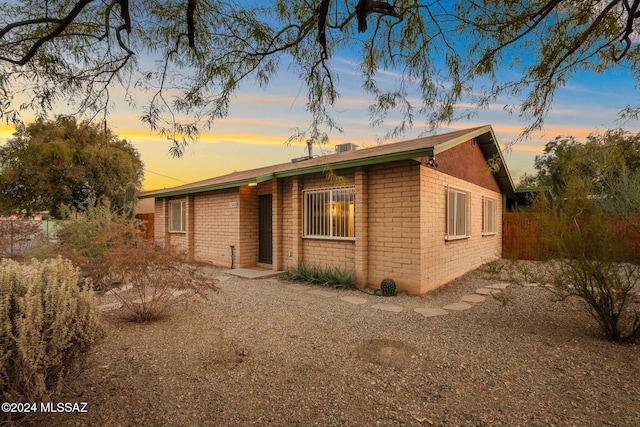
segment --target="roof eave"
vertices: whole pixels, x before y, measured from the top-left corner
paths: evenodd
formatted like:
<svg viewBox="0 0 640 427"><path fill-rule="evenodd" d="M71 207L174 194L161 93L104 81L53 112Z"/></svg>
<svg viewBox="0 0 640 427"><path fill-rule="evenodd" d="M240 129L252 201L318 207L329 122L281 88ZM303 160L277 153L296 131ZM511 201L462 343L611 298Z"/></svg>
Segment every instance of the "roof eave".
<svg viewBox="0 0 640 427"><path fill-rule="evenodd" d="M255 184L268 181L275 178L282 178L308 174L313 173L324 172L330 169L336 170L362 166L412 159L425 156L433 156L433 147L424 147L422 148L387 154L363 158L317 164L276 172L260 175L251 178L208 185L164 191L152 191L145 194L141 194L138 198L163 197L169 197L239 187L244 185Z"/></svg>

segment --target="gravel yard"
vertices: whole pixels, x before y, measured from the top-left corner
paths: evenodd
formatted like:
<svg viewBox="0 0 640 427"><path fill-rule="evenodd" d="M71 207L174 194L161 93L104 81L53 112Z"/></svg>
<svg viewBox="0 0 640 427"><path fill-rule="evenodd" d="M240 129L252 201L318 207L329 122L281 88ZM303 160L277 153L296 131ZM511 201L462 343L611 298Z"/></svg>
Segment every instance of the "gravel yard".
<svg viewBox="0 0 640 427"><path fill-rule="evenodd" d="M205 267L221 279L219 292L211 292L207 301L195 297L173 308L167 318L150 324L133 324L118 320L114 312L106 315L107 335L90 354L84 370L70 377L61 402L87 402L87 414L34 414L23 420L32 425L153 426L180 425L243 426L632 426L640 426L640 346L618 345L603 341L596 326L578 301L553 302L545 288L511 285L497 296L475 304L469 309L435 317L424 317L414 308L437 308L460 301L460 297L505 280L481 268L425 296L401 295L385 298L356 291L317 287L273 279L248 280L229 276L211 267ZM399 313L374 308L375 304L392 304L403 308ZM364 298L362 305L344 301L342 297Z"/></svg>

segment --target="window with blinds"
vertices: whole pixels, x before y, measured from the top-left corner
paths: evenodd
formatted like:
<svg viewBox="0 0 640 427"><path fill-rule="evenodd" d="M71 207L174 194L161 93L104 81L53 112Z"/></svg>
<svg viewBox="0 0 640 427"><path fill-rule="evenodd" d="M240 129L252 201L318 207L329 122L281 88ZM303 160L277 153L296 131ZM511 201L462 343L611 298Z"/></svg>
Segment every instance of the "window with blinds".
<svg viewBox="0 0 640 427"><path fill-rule="evenodd" d="M351 239L355 238L355 187L342 187L340 188L304 191L304 236L322 238Z"/></svg>
<svg viewBox="0 0 640 427"><path fill-rule="evenodd" d="M496 234L496 209L497 203L496 199L485 196L483 198L483 227L482 234L487 235Z"/></svg>
<svg viewBox="0 0 640 427"><path fill-rule="evenodd" d="M169 206L170 210L169 215L169 232L186 232L186 205L184 200L180 201L171 201Z"/></svg>
<svg viewBox="0 0 640 427"><path fill-rule="evenodd" d="M446 240L452 240L470 237L470 217L469 212L470 196L469 192L451 187L448 187L447 196L447 231Z"/></svg>

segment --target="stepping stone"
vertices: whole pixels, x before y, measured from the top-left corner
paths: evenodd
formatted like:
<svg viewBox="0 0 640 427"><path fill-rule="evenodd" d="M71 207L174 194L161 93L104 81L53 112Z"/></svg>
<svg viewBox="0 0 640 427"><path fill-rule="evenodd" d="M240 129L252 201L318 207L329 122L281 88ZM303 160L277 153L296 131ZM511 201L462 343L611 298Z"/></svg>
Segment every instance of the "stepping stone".
<svg viewBox="0 0 640 427"><path fill-rule="evenodd" d="M400 306L389 304L377 304L372 306L375 309L392 312L398 313L402 311L404 309Z"/></svg>
<svg viewBox="0 0 640 427"><path fill-rule="evenodd" d="M485 287L487 288L494 289L498 289L503 290L507 288L510 284L505 282L501 282L503 283L498 283L487 286Z"/></svg>
<svg viewBox="0 0 640 427"><path fill-rule="evenodd" d="M475 294L471 295L465 295L460 298L462 302L474 303L478 303L483 301L487 298L485 297L480 295Z"/></svg>
<svg viewBox="0 0 640 427"><path fill-rule="evenodd" d="M471 308L472 307L470 304L462 302L458 302L445 306L443 306L443 309L453 311L463 311Z"/></svg>
<svg viewBox="0 0 640 427"><path fill-rule="evenodd" d="M324 298L330 298L335 297L335 293L328 291L317 289L318 290L313 290L306 292L309 294L317 296Z"/></svg>
<svg viewBox="0 0 640 427"><path fill-rule="evenodd" d="M356 305L360 305L366 303L366 299L364 298L348 296L346 297L339 298L343 301Z"/></svg>
<svg viewBox="0 0 640 427"><path fill-rule="evenodd" d="M415 308L414 311L424 316L425 317L433 317L445 315L449 314L450 313L446 310L439 308Z"/></svg>
<svg viewBox="0 0 640 427"><path fill-rule="evenodd" d="M526 283L522 285L525 287L537 287L541 285L537 283L536 283Z"/></svg>
<svg viewBox="0 0 640 427"><path fill-rule="evenodd" d="M114 303L112 303L98 306L98 309L101 311L109 311L119 309L122 305L122 303L118 302Z"/></svg>
<svg viewBox="0 0 640 427"><path fill-rule="evenodd" d="M498 293L500 293L500 290L496 289L482 288L478 288L475 292L476 294L483 295L490 295Z"/></svg>

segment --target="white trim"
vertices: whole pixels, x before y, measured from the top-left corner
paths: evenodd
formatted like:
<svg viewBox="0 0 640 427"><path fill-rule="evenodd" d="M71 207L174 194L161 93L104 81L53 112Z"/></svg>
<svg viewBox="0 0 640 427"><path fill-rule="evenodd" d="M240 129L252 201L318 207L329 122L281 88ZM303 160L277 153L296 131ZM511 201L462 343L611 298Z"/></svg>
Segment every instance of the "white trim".
<svg viewBox="0 0 640 427"><path fill-rule="evenodd" d="M169 200L169 222L168 226L169 230L169 233L186 233L187 229L186 218L186 199L180 199L176 200ZM180 227L176 229L173 228L174 224L174 213L173 206L180 204Z"/></svg>
<svg viewBox="0 0 640 427"><path fill-rule="evenodd" d="M486 195L482 197L482 236L489 236L497 234L497 199ZM488 214L487 206L488 202L493 205L492 207L492 217L490 218L486 215ZM490 219L492 220L492 224L491 230L487 231L488 227L487 226L489 218Z"/></svg>
<svg viewBox="0 0 640 427"><path fill-rule="evenodd" d="M446 223L446 229L445 240L449 241L456 240L466 239L471 237L471 192L464 189L448 185L446 192L446 213L445 217ZM460 219L458 213L462 200L457 200L459 199L458 195L464 195L466 199L464 202L464 234L452 234L452 232L456 232L460 222ZM453 200L450 198L454 196Z"/></svg>

